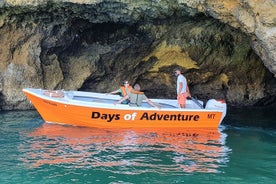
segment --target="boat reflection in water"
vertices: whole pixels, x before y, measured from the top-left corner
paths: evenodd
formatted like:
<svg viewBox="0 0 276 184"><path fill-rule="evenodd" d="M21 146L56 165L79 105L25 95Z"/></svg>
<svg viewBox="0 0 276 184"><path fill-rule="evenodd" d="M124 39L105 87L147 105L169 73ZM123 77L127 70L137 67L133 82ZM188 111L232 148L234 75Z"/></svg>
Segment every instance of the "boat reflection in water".
<svg viewBox="0 0 276 184"><path fill-rule="evenodd" d="M28 135L28 143L20 144L20 149L25 152L24 162L32 167L39 167L46 164L78 168L96 168L118 173L137 174L147 172L153 172L164 173L171 172L175 173L180 172L182 173L203 172L211 173L216 172L221 172L220 168L226 166L231 151L225 144L226 134L217 129L185 129L181 130L171 129L161 129L163 130L147 129L128 130L124 129L102 129L57 125L44 123L41 127L36 129Z"/></svg>

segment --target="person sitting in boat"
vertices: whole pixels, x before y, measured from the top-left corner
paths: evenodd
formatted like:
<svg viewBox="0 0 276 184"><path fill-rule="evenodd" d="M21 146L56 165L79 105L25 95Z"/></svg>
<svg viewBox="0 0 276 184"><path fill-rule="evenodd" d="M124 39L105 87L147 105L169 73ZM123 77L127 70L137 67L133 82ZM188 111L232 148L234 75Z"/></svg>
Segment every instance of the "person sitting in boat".
<svg viewBox="0 0 276 184"><path fill-rule="evenodd" d="M148 99L144 93L140 91L141 88L139 84L135 84L134 86L134 90L133 88L130 93L121 99L117 102L116 101L115 105L120 103L125 100L129 98L130 100L130 101L129 105L131 106L140 107L142 105L142 101L144 100L152 106L160 109L161 107L155 104L149 99Z"/></svg>
<svg viewBox="0 0 276 184"><path fill-rule="evenodd" d="M128 95L133 88L132 87L131 85L130 87L129 81L125 80L124 82L123 80L123 85L121 85L119 89L116 90L109 93L110 94L115 94L120 93L121 96L124 97ZM122 101L122 104L128 104L130 100L128 99L124 99L126 100Z"/></svg>

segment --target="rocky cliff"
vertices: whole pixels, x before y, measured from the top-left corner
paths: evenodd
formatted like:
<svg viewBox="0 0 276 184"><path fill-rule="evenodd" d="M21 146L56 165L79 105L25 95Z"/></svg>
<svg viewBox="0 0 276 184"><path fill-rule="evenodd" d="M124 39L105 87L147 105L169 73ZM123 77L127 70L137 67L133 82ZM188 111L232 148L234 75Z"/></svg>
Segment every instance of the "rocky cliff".
<svg viewBox="0 0 276 184"><path fill-rule="evenodd" d="M123 79L129 79L132 83L139 82L146 93L150 97L175 98L175 78L172 74L174 68L181 67L188 81L192 95L203 99L214 98L225 98L230 105L265 105L274 104L276 100L276 80L274 76L276 71L276 1L270 0L135 0L0 0L0 109L26 109L31 107L22 92L22 88L29 87L55 89L83 90L105 92L117 89Z"/></svg>

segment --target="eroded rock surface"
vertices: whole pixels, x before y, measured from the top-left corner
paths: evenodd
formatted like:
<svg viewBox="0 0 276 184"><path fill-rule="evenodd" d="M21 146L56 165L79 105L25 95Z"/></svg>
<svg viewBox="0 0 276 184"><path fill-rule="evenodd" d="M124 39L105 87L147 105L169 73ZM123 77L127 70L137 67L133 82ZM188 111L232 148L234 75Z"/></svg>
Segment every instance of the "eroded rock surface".
<svg viewBox="0 0 276 184"><path fill-rule="evenodd" d="M53 89L83 90L103 92L114 90L119 86L122 80L129 79L132 83L139 82L146 93L150 97L175 98L175 78L172 73L174 68L182 67L193 95L205 100L211 98L225 98L230 105L267 105L275 103L276 90L276 81L274 77L276 70L276 3L272 0L246 0L226 1L207 0L169 1L164 0L158 1L142 0L138 1L120 0L116 1L112 0L73 0L59 1L1 0L0 6L0 109L26 109L31 107L22 92L22 88L29 87Z"/></svg>

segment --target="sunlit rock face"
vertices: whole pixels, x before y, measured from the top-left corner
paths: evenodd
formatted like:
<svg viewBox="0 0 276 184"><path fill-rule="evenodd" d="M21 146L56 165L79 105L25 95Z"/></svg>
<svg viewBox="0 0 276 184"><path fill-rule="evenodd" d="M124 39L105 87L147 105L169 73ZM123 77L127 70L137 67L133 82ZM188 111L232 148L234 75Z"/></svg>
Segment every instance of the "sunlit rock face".
<svg viewBox="0 0 276 184"><path fill-rule="evenodd" d="M182 68L193 96L206 100L210 98L222 98L232 105L269 105L275 103L276 88L276 81L274 77L276 60L275 1L216 1L151 1L147 0L141 1L118 0L108 1L97 0L51 1L6 0L0 2L0 101L0 109L27 109L31 107L22 92L22 88L29 87L53 89L79 90L105 92L117 89L122 81L128 79L132 84L139 82L148 97L159 98L176 98L176 79L172 72L176 68Z"/></svg>

